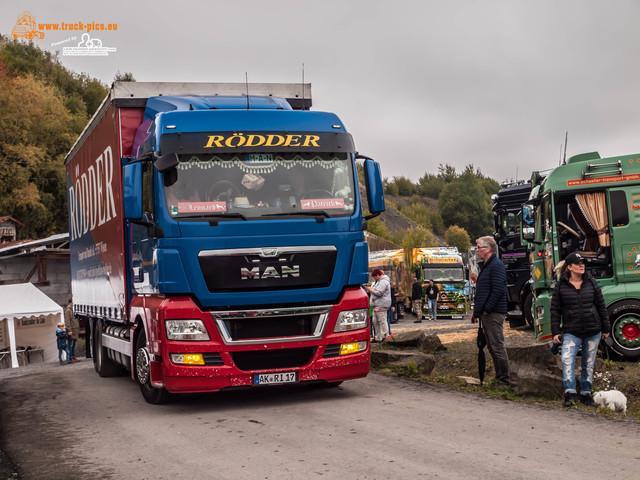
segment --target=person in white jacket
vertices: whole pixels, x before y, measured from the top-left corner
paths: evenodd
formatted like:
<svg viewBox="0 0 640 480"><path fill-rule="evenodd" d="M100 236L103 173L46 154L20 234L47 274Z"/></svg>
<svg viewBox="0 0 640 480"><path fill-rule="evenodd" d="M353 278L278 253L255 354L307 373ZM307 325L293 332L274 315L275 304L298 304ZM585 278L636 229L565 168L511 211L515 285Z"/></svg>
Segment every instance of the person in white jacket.
<svg viewBox="0 0 640 480"><path fill-rule="evenodd" d="M391 305L391 291L389 278L380 269L376 269L371 273L375 283L373 287L366 286L367 293L370 293L370 304L373 309L373 320L375 329L375 337L373 342L377 343L385 340L389 334L387 322L387 311Z"/></svg>

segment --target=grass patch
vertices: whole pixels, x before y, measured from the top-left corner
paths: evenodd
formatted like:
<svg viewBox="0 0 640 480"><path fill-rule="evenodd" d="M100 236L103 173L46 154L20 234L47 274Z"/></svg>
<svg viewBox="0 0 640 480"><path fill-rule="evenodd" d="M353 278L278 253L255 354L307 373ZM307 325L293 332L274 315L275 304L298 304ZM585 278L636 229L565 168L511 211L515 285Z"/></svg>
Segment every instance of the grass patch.
<svg viewBox="0 0 640 480"><path fill-rule="evenodd" d="M478 349L475 342L475 334L471 336L463 341L443 342L448 350L435 353L436 364L431 376L426 376L416 368L415 363L411 362L405 367L388 365L377 369L380 373L411 379L425 383L443 386L455 390L483 395L504 400L546 406L552 408L562 408L562 398L553 396L519 396L511 388L499 386L494 376L494 369L491 356L485 347L486 367L483 386L468 383L459 377L468 377L479 378L478 365ZM593 386L593 391L618 389L627 396L627 413L626 418L622 413L599 407L595 410L591 407L586 407L578 402L574 408L591 413L595 412L605 418L616 419L632 419L640 422L640 362L623 362L600 357L596 363ZM526 340L519 334L515 339L507 337L507 345L511 346L514 342L522 342ZM385 345L384 349L395 350L406 350L394 345ZM446 335L439 335L441 339Z"/></svg>

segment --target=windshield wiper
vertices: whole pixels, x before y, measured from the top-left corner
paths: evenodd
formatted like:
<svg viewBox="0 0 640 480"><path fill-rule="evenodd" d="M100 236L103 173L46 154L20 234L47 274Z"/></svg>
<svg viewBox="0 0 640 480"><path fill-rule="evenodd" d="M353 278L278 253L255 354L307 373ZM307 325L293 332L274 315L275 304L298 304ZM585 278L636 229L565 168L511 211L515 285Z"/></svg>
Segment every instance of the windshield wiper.
<svg viewBox="0 0 640 480"><path fill-rule="evenodd" d="M317 223L323 223L325 218L333 218L325 211L317 210L319 211L297 212L286 212L266 214L262 215L262 217L292 216L314 216Z"/></svg>
<svg viewBox="0 0 640 480"><path fill-rule="evenodd" d="M279 216L295 216L299 215L308 216L321 216L327 218L332 218L326 211L322 211L318 210L319 211L309 211L289 212L273 213L261 215L264 217Z"/></svg>
<svg viewBox="0 0 640 480"><path fill-rule="evenodd" d="M208 223L215 222L219 222L214 218L239 218L245 221L248 219L243 214L239 213L231 212L233 213L213 213L183 214L176 218L177 220L188 219L204 219L202 220L211 219Z"/></svg>

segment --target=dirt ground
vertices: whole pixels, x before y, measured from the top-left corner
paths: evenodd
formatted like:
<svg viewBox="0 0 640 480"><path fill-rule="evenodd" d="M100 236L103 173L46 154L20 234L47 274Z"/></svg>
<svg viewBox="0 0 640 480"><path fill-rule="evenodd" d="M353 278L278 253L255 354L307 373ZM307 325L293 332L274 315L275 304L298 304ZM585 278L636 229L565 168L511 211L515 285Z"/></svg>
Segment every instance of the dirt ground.
<svg viewBox="0 0 640 480"><path fill-rule="evenodd" d="M410 315L392 327L392 333L406 330L421 329L437 335L448 350L436 354L436 365L431 376L427 377L398 369L386 368L380 370L387 374L412 377L418 381L435 384L446 385L457 390L470 391L485 395L516 401L541 404L561 408L561 399L546 397L521 397L510 391L497 386L493 377L493 365L490 354L486 351L487 366L484 386L469 384L459 377L478 377L477 356L478 350L476 345L477 325L470 323L468 319L431 322L424 320L419 324L413 323L414 317ZM640 362L625 362L610 358L602 350L598 355L594 377L593 391L606 390L616 388L627 396L627 417L640 421ZM505 341L508 347L537 345L532 329L527 327L512 328L505 322ZM621 413L617 413L598 407L598 414L610 418L624 418ZM580 405L575 408L594 410Z"/></svg>

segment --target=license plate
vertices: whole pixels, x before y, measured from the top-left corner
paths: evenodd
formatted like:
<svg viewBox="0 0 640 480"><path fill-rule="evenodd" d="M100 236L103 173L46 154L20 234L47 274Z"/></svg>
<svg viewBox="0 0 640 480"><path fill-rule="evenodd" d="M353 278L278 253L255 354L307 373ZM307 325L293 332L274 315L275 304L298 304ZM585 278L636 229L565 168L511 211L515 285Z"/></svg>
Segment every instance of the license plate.
<svg viewBox="0 0 640 480"><path fill-rule="evenodd" d="M267 164L273 162L273 154L247 154L245 158L247 163L254 164Z"/></svg>
<svg viewBox="0 0 640 480"><path fill-rule="evenodd" d="M280 372L282 373L258 374L254 374L254 385L271 385L289 383L293 383L297 382L297 372Z"/></svg>

